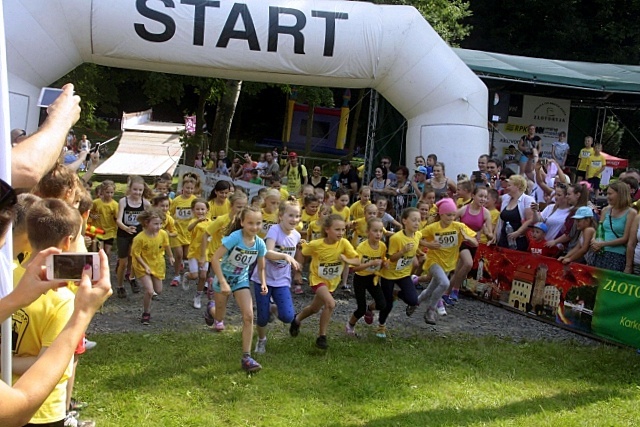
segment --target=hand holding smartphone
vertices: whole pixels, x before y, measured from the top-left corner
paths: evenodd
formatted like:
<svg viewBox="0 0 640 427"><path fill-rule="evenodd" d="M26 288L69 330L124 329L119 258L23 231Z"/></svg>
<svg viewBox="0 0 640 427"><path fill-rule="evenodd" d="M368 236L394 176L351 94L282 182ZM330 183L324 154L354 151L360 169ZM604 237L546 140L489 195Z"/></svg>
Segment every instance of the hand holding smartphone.
<svg viewBox="0 0 640 427"><path fill-rule="evenodd" d="M101 266L99 254L94 251L89 253L64 253L49 255L46 260L46 276L48 280L75 281L80 281L85 270L85 266L88 266L87 270L92 281L97 281L101 278L100 270Z"/></svg>

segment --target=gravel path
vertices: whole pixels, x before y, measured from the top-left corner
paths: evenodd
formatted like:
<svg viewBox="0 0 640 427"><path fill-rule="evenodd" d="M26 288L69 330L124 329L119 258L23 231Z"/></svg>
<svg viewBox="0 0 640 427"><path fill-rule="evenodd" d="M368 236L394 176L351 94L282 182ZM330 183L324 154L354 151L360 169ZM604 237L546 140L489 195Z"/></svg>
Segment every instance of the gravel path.
<svg viewBox="0 0 640 427"><path fill-rule="evenodd" d="M405 314L405 304L400 301L396 303L387 323L389 334L397 335L453 336L459 334L466 334L474 336L492 336L515 341L526 341L543 340L561 342L575 342L581 345L597 345L596 341L543 322L470 298L463 297L454 307L448 308L448 315L439 317L437 326L426 325L423 319L424 309L419 308L410 319ZM184 292L181 287L169 287L170 276L165 281L163 293L152 304L152 317L150 326L144 326L139 322L142 311L142 293L133 294L127 284L128 295L127 299L120 299L114 294L105 304L101 312L96 315L87 333L157 332L166 331L192 331L208 329L203 320L203 310L197 310L192 307L194 289ZM335 295L337 304L332 321L337 322L341 327L355 308L355 300L347 292L338 290ZM234 301L230 300L225 323L229 325L240 326L240 316ZM294 295L294 302L297 312L314 298L308 287L303 295ZM314 316L305 322L306 328L317 328L318 317ZM361 320L357 327L362 331L368 326ZM206 295L203 299L203 306L206 306ZM114 276L111 283L115 283Z"/></svg>

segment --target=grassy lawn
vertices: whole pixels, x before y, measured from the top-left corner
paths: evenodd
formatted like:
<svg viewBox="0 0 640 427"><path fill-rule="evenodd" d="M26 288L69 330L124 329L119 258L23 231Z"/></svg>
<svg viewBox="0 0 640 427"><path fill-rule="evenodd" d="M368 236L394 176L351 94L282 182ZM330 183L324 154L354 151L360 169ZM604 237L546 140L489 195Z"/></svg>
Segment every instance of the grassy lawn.
<svg viewBox="0 0 640 427"><path fill-rule="evenodd" d="M326 353L316 349L311 331L317 324L315 318L296 339L287 336L285 327L280 324L272 328L266 354L256 356L263 365L262 372L249 376L240 370L240 332L232 328L220 334L203 329L200 333L129 334L91 335L100 345L81 358L75 395L91 404L83 412L83 418L93 418L101 426L444 426L631 426L640 424L638 405L640 398L640 358L632 350L541 342L515 343L501 340L458 337L439 338L420 336L379 340L372 334L353 340L341 335L336 321L330 334L330 348Z"/></svg>

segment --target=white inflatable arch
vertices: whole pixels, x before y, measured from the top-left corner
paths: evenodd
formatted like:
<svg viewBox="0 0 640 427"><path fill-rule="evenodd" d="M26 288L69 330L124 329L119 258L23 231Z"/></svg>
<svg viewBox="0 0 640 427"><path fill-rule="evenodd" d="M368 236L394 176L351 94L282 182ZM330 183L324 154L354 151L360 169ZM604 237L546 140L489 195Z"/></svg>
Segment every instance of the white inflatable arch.
<svg viewBox="0 0 640 427"><path fill-rule="evenodd" d="M242 2L209 0L12 0L4 2L11 125L33 131L37 125L38 110L36 102L40 90L84 62L126 68L172 73L301 85L356 88L371 87L380 92L408 120L406 164L413 165L414 155L434 153L446 163L448 176L477 169L477 157L488 148L487 88L466 66L413 7L379 6L363 2L326 0L322 1L248 0Z"/></svg>

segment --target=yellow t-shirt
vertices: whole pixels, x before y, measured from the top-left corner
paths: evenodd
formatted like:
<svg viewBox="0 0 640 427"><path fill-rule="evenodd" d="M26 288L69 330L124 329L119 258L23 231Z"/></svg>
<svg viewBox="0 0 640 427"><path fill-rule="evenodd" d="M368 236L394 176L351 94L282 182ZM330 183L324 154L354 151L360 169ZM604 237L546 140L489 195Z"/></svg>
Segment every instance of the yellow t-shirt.
<svg viewBox="0 0 640 427"><path fill-rule="evenodd" d="M264 239L267 233L272 226L278 224L279 214L278 209L272 213L267 213L262 209L262 223L261 228L258 233L258 236Z"/></svg>
<svg viewBox="0 0 640 427"><path fill-rule="evenodd" d="M165 220L163 224L162 225L162 229L164 230L169 234L177 234L177 230L175 225L175 221L171 215L167 214L166 216L165 214Z"/></svg>
<svg viewBox="0 0 640 427"><path fill-rule="evenodd" d="M38 356L42 348L50 346L66 325L73 312L74 306L74 295L68 288L62 287L56 291L52 290L41 296L28 306L17 311L13 314L12 325L14 344L14 357L31 357ZM72 372L72 357L63 375L51 393L29 422L39 424L52 423L63 419L66 414L66 389L68 379ZM25 271L21 265L14 270L14 283L17 284ZM14 384L20 377L14 374L13 379Z"/></svg>
<svg viewBox="0 0 640 427"><path fill-rule="evenodd" d="M459 198L456 201L456 205L458 209L470 203L471 203L471 198L467 199Z"/></svg>
<svg viewBox="0 0 640 427"><path fill-rule="evenodd" d="M322 226L317 220L312 222L309 225L308 230L311 234L309 241L310 240L314 240L322 238Z"/></svg>
<svg viewBox="0 0 640 427"><path fill-rule="evenodd" d="M350 211L351 219L354 220L361 218L364 218L365 214L364 213L365 207L372 203L369 200L364 206L360 200L358 200L349 207Z"/></svg>
<svg viewBox="0 0 640 427"><path fill-rule="evenodd" d="M138 255L147 265L151 271L151 275L159 279L165 279L166 264L164 259L165 253L165 248L169 246L169 238L166 231L160 230L156 236L150 236L144 231L140 233L134 238L131 250L132 266L136 277L141 277L147 274L144 267L137 260Z"/></svg>
<svg viewBox="0 0 640 427"><path fill-rule="evenodd" d="M178 235L174 238L171 239L171 246L174 247L190 244L191 234L187 228L192 218L191 205L196 196L192 195L190 197L186 198L181 195L174 198L171 202L170 209L169 211L174 219Z"/></svg>
<svg viewBox="0 0 640 427"><path fill-rule="evenodd" d="M206 229L211 222L208 218L207 220L200 222L192 229L191 236L191 241L187 257L189 259L200 259L201 255L203 237L206 232ZM207 262L211 255L212 254L206 253L205 258ZM192 220L193 222L198 220Z"/></svg>
<svg viewBox="0 0 640 427"><path fill-rule="evenodd" d="M288 200L290 194L286 188L281 187L279 191L281 196L280 197L281 201L285 201Z"/></svg>
<svg viewBox="0 0 640 427"><path fill-rule="evenodd" d="M311 256L311 261L309 277L310 286L316 286L322 283L326 284L330 292L334 292L341 280L342 272L345 266L340 257L342 253L348 258L357 258L358 254L348 240L343 238L333 244L329 244L325 243L324 239L317 239L302 245L302 254L305 256Z"/></svg>
<svg viewBox="0 0 640 427"><path fill-rule="evenodd" d="M221 245L225 230L231 221L229 214L225 214L220 216L214 221L209 222L206 228L206 233L210 236L207 251L207 255L210 259L213 255Z"/></svg>
<svg viewBox="0 0 640 427"><path fill-rule="evenodd" d="M587 148L585 147L580 150L579 157L579 159L577 167L577 170L585 172L587 170L589 163L589 158L594 155L594 151L593 147Z"/></svg>
<svg viewBox="0 0 640 427"><path fill-rule="evenodd" d="M601 178L602 174L602 169L601 171L602 166L606 165L606 159L601 152L598 156L593 153L590 158L589 156L586 174L586 178L589 179L594 177Z"/></svg>
<svg viewBox="0 0 640 427"><path fill-rule="evenodd" d="M432 223L423 230L423 238L430 242L437 241L441 244L441 249L428 249L425 262L423 266L424 271L428 271L433 264L437 264L441 266L445 272L449 272L455 269L459 254L459 248L464 240L463 231L468 236L475 237L477 233L461 222L453 221L448 227L443 228L440 222Z"/></svg>
<svg viewBox="0 0 640 427"><path fill-rule="evenodd" d="M381 240L378 244L378 249L373 249L367 239L357 246L356 250L360 257L361 263L363 264L373 260L381 259L383 262L386 258L386 253L387 247ZM370 267L356 272L354 273L360 276L366 276L375 275L379 276L381 268L379 267ZM378 284L377 277L373 284Z"/></svg>
<svg viewBox="0 0 640 427"><path fill-rule="evenodd" d="M301 220L297 226L296 225L296 230L298 230L301 234L306 232L308 228L310 223L316 221L318 218L318 213L317 211L314 215L310 215L303 209L302 208L301 215Z"/></svg>
<svg viewBox="0 0 640 427"><path fill-rule="evenodd" d="M108 240L116 237L117 225L116 220L119 207L118 202L112 199L109 203L105 203L102 199L98 198L93 201L90 214L90 224L106 232L102 235L99 234L95 237L100 240Z"/></svg>
<svg viewBox="0 0 640 427"><path fill-rule="evenodd" d="M489 210L489 212L491 217L492 229L493 229L495 234L495 229L500 215L500 211L499 210L494 208L495 209ZM483 233L481 233L479 243L484 243L484 244L488 243L488 239L486 235Z"/></svg>
<svg viewBox="0 0 640 427"><path fill-rule="evenodd" d="M381 270L381 275L383 278L392 280L410 276L414 258L419 247L419 242L422 236L419 231L414 233L413 237L408 237L403 230L401 230L390 237L389 242L389 247L388 251L389 257L401 251L406 244L413 243L414 247L395 262L389 262L389 265Z"/></svg>
<svg viewBox="0 0 640 427"><path fill-rule="evenodd" d="M331 208L332 215L333 214L337 214L341 216L345 222L349 222L350 218L350 209L349 207L345 207L341 210L343 211L338 211L335 206L334 204Z"/></svg>
<svg viewBox="0 0 640 427"><path fill-rule="evenodd" d="M214 220L218 217L222 215L230 213L231 206L230 202L227 198L222 205L216 204L215 199L208 201L209 212L208 210L208 217L210 220Z"/></svg>

